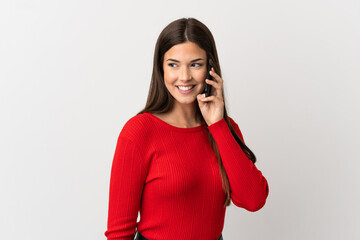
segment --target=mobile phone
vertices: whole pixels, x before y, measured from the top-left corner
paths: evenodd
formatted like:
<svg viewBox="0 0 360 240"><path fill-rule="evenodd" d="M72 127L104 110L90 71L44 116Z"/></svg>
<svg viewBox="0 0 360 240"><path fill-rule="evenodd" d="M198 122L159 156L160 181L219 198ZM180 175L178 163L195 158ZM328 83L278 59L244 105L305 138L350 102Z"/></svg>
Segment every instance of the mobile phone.
<svg viewBox="0 0 360 240"><path fill-rule="evenodd" d="M208 97L211 93L211 85L207 84L206 83L203 93L205 93L205 96ZM211 66L208 62L207 72L206 79L213 80L213 79L209 72L211 70Z"/></svg>

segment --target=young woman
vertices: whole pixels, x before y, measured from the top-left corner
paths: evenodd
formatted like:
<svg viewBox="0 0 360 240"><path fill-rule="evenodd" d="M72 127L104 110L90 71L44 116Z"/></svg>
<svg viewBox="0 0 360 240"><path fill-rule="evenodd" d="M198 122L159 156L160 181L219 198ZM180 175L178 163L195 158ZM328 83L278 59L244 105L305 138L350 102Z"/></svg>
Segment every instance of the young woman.
<svg viewBox="0 0 360 240"><path fill-rule="evenodd" d="M105 236L109 239L131 240L135 239L162 240L221 240L226 207L232 202L237 206L253 212L263 208L269 192L268 182L255 165L256 158L252 151L246 146L238 125L226 112L220 66L213 36L206 26L194 18L183 18L172 22L162 31L156 43L153 66L153 70L149 93L145 108L126 122L118 138L111 171L108 219L108 226ZM212 88L208 98L203 93L207 83ZM209 73L213 80L206 79L209 64L212 68ZM136 221L140 210L140 222Z"/></svg>

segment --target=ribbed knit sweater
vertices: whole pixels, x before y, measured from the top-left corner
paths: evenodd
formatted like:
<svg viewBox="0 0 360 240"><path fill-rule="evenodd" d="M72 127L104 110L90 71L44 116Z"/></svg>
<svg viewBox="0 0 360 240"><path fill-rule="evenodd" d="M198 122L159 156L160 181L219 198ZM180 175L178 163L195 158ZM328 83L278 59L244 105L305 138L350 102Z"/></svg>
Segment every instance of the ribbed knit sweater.
<svg viewBox="0 0 360 240"><path fill-rule="evenodd" d="M128 120L119 134L112 164L110 182L107 231L105 233L107 239L133 240L136 228L145 237L150 240L216 240L222 232L223 228L226 208L224 206L226 194L222 187L220 172L216 156L209 142L207 128L215 140L230 184L232 202L238 207L251 211L256 211L262 208L266 201L269 191L268 183L262 173L246 156L232 135L224 118L206 127L205 123L199 126L190 128L180 128L169 124L147 112L135 116ZM232 126L243 141L243 137L237 123L229 116ZM140 211L140 219L137 223L138 211Z"/></svg>

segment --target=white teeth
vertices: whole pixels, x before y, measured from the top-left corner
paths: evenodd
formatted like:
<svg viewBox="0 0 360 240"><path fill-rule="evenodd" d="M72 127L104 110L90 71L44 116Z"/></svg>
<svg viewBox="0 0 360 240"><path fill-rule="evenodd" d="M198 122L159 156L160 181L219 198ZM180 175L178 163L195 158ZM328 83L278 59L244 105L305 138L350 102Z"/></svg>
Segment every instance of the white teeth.
<svg viewBox="0 0 360 240"><path fill-rule="evenodd" d="M185 91L190 89L194 87L194 86L183 87L181 86L177 86L179 89Z"/></svg>

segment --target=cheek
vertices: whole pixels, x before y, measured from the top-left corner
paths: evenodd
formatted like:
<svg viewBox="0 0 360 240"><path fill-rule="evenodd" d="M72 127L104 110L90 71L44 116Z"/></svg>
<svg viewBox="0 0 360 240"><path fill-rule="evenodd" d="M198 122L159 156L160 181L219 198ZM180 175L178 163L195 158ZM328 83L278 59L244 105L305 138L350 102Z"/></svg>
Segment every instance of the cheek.
<svg viewBox="0 0 360 240"><path fill-rule="evenodd" d="M196 81L199 82L205 82L206 74L206 72L200 71L202 72L197 72L195 76Z"/></svg>
<svg viewBox="0 0 360 240"><path fill-rule="evenodd" d="M164 80L167 82L172 82L176 80L176 74L172 71L164 70Z"/></svg>

